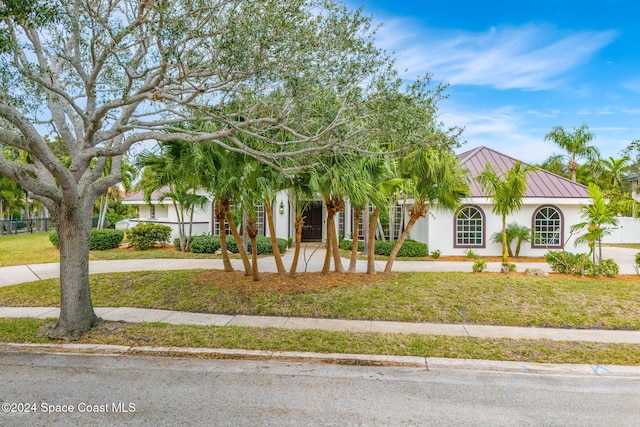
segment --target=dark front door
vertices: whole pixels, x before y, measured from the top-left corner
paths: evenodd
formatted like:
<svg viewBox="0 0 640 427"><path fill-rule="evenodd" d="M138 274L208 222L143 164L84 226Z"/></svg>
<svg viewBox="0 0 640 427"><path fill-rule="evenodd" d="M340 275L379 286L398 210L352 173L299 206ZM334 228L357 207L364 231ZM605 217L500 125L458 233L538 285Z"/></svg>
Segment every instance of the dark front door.
<svg viewBox="0 0 640 427"><path fill-rule="evenodd" d="M302 234L302 241L305 242L322 241L322 202L318 201L314 201L309 204L303 214L305 218Z"/></svg>

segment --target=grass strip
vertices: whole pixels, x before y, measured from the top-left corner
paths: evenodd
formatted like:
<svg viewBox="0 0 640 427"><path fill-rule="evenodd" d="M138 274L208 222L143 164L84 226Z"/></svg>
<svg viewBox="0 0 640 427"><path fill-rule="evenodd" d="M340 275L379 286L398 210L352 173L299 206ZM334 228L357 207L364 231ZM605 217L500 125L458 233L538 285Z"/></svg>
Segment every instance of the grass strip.
<svg viewBox="0 0 640 427"><path fill-rule="evenodd" d="M134 324L117 322L106 322L82 337L77 343L83 343L140 346L164 346L261 350L298 351L323 353L368 354L431 357L548 363L566 363L609 364L635 366L640 365L640 345L579 342L556 342L545 340L482 339L470 337L451 337L447 336L336 332L313 330L293 330L269 328L219 327L149 323ZM38 330L49 321L38 319L0 319L0 342L34 343L57 342L38 335Z"/></svg>

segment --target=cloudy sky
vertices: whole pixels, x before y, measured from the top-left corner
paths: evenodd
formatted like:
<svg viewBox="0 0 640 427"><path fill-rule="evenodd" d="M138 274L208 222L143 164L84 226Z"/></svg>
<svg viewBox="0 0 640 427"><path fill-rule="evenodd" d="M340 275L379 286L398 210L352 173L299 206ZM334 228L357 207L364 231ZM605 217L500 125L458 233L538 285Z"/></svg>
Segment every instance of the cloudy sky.
<svg viewBox="0 0 640 427"><path fill-rule="evenodd" d="M406 1L348 0L349 6L360 6L378 22L384 24L377 36L379 46L396 54L398 67L407 80L430 72L434 79L449 84L448 99L441 103L441 119L445 124L465 127L462 151L484 145L530 163L539 163L559 149L543 137L557 124L568 129L586 123L596 137L593 142L605 157L620 157L620 151L632 141L640 138L640 4L638 0L540 0L523 2L511 0Z"/></svg>

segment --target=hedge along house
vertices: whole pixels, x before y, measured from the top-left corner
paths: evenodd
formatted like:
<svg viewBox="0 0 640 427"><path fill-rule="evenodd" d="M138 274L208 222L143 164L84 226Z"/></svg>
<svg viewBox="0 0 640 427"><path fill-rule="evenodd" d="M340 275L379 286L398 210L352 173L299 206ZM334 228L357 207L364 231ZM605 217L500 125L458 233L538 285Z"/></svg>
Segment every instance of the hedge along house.
<svg viewBox="0 0 640 427"><path fill-rule="evenodd" d="M518 160L486 147L480 147L458 155L462 165L467 171L470 190L470 197L462 201L461 206L454 212L447 211L431 205L427 216L416 223L410 235L411 238L428 244L429 251L440 250L443 255L464 255L469 249L481 256L496 256L501 254L501 244L492 242L491 235L502 230L502 222L500 217L492 212L492 200L487 198L474 178L489 164L499 175L510 169ZM507 224L514 223L533 229L531 242L523 243L520 252L520 256L542 256L549 250L565 250L571 252L588 252L588 246L584 244L576 247L574 243L579 234L571 234L570 229L572 225L582 222L580 206L590 203L586 187L544 170L536 169L527 173L527 189L521 210L507 217Z"/></svg>

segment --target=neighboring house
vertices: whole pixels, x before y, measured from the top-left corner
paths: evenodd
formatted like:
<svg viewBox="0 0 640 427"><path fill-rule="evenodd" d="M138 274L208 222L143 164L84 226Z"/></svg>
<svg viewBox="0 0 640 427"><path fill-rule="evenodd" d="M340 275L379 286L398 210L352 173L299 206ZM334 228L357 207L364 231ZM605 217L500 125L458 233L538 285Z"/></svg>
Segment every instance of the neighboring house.
<svg viewBox="0 0 640 427"><path fill-rule="evenodd" d="M486 198L473 178L484 169L488 162L498 172L505 172L517 162L517 160L483 146L459 155L463 167L468 170L471 197L465 200L456 212L449 212L432 205L426 217L418 220L410 234L410 238L428 244L429 251L440 250L443 255L462 255L470 249L483 256L498 255L502 252L500 244L491 243L491 235L501 230L501 219L492 212L490 199ZM515 222L533 229L533 240L522 245L520 256L541 256L549 250L563 249L573 252L585 252L589 249L585 244L577 248L573 245L578 235L571 235L569 227L582 221L580 217L580 205L590 203L586 187L546 171L539 169L528 173L528 187L522 209L508 218L508 223ZM159 202L160 192L153 193L150 205L144 199L141 191L124 199L122 203L138 205L140 210L139 219L130 220L132 226L141 221L160 223L175 227L173 237L177 237L176 215L170 199ZM326 240L326 208L321 199L310 202L305 214L302 242L320 242ZM295 238L293 203L285 190L276 194L273 206L273 214L277 238ZM378 234L392 235L396 240L407 222L410 200L401 200L394 206L390 207L389 214L392 232L378 227ZM219 225L213 216L213 200L205 208L197 210L194 219L193 236L205 233L219 234ZM348 201L344 211L335 216L337 234L351 238L355 226ZM258 206L259 235L269 235L264 207ZM358 225L360 238L363 239L363 219Z"/></svg>
<svg viewBox="0 0 640 427"><path fill-rule="evenodd" d="M518 160L485 147L479 147L459 155L462 166L467 169L471 196L462 202L461 207L455 212L446 211L432 205L426 218L420 218L411 233L411 238L428 244L429 251L439 250L445 255L462 255L470 249L482 256L497 255L501 254L501 244L491 242L491 235L502 230L501 218L493 213L491 199L486 197L474 179L489 163L497 173L503 173L512 167ZM575 247L574 243L578 235L572 235L570 231L571 226L582 221L580 217L580 205L590 203L586 187L544 170L537 169L526 174L528 186L521 210L507 218L507 223L515 222L533 229L533 238L531 242L522 244L520 256L541 256L549 250L559 250L564 249L571 252L588 252L587 244Z"/></svg>

